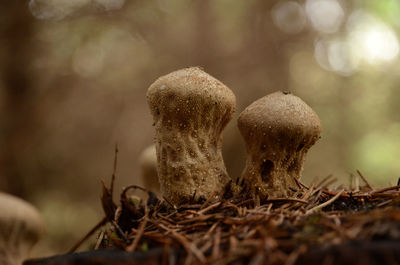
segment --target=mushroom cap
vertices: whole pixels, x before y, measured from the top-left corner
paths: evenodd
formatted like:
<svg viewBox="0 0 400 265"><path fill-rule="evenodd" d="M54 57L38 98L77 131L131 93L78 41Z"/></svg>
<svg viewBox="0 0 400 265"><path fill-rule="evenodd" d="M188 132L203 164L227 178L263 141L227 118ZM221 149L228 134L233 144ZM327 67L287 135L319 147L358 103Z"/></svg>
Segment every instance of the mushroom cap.
<svg viewBox="0 0 400 265"><path fill-rule="evenodd" d="M5 262L0 264L20 264L27 256L30 250L33 246L40 238L44 233L44 225L41 216L34 206L23 200L14 196L0 192L0 261Z"/></svg>
<svg viewBox="0 0 400 265"><path fill-rule="evenodd" d="M241 113L238 119L238 126L241 133L244 138L249 140L247 144L251 144L252 139L263 139L267 141L273 141L282 142L280 146L289 146L292 142L297 143L299 138L303 139L303 146L311 146L320 138L322 129L321 123L317 114L303 101L300 98L289 93L279 91L261 98L250 105ZM271 145L267 143L268 147Z"/></svg>
<svg viewBox="0 0 400 265"><path fill-rule="evenodd" d="M156 124L161 119L162 124L167 126L184 127L190 122L192 129L196 129L217 125L221 131L231 118L235 110L236 100L232 91L221 82L200 69L199 67L191 67L175 71L159 78L150 86L147 92L147 100Z"/></svg>

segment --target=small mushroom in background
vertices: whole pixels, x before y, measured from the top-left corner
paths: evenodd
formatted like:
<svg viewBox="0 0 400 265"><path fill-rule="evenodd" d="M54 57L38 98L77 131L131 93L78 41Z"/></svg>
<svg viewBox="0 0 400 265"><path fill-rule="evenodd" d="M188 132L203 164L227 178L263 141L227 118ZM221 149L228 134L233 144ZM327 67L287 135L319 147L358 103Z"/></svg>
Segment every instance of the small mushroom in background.
<svg viewBox="0 0 400 265"><path fill-rule="evenodd" d="M156 149L154 144L153 144L144 149L139 158L139 162L141 170L143 183L145 188L155 193L155 194L159 194L160 192L160 188L157 171L157 160Z"/></svg>
<svg viewBox="0 0 400 265"><path fill-rule="evenodd" d="M38 211L30 204L21 199L5 193L0 192L0 265L20 265L28 256L33 246L37 243L44 232L44 225L41 217Z"/></svg>
<svg viewBox="0 0 400 265"><path fill-rule="evenodd" d="M246 143L247 157L245 168L242 174L242 179L244 186L252 190L253 194L259 195L261 200L270 197L275 197L288 196L291 192L299 189L299 179L301 175L306 154L310 147L320 138L322 129L320 120L316 113L304 102L298 97L286 92L276 92L259 99L250 105L239 115L238 122L239 129Z"/></svg>
<svg viewBox="0 0 400 265"><path fill-rule="evenodd" d="M231 90L219 81L197 67L192 67L179 70L159 78L150 86L147 92L147 100L154 120L155 130L155 141L158 163L158 170L161 192L168 201L174 204L181 204L187 202L194 196L196 200L209 198L215 192L221 192L230 180L225 167L221 151L222 140L221 133L232 117L235 110L236 99Z"/></svg>

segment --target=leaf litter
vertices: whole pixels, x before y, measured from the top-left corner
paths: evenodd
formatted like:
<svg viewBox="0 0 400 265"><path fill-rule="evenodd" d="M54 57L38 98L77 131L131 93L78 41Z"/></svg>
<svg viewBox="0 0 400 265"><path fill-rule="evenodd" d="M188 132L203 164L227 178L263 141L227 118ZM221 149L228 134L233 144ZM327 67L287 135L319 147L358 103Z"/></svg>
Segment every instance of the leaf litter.
<svg viewBox="0 0 400 265"><path fill-rule="evenodd" d="M382 242L382 246L388 242L397 242L394 250L399 252L400 232L400 183L394 186L378 189L371 186L361 172L356 171L365 185L361 185L356 181L356 187L327 189L336 180L330 175L318 183L309 186L299 183L299 187L290 198L260 198L250 195L245 188L236 196L232 195L230 182L222 194L214 194L204 201L191 201L184 205L174 206L163 198L159 198L152 192L135 185L124 188L120 194L119 203L113 201L113 187L116 174L117 156L118 149L116 148L114 170L110 187L103 182L103 190L101 200L104 211L104 218L69 251L74 251L95 232L99 235L93 249L115 249L132 253L140 252L156 255L152 250L160 250L158 260L160 264L281 264L289 265L316 262L309 258L324 250L335 249L345 246L349 252L354 244L360 244ZM329 261L335 256L327 256L323 251L325 264L337 264ZM136 192L145 193L147 198L137 197Z"/></svg>

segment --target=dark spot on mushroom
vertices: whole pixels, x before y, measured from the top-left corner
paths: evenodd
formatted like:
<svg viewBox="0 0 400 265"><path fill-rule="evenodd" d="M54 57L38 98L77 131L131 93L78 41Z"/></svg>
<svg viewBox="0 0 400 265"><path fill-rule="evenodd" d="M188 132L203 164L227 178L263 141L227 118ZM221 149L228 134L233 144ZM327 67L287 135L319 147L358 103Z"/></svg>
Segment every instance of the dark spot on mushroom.
<svg viewBox="0 0 400 265"><path fill-rule="evenodd" d="M264 144L262 144L260 149L262 150L260 151L266 151L266 145Z"/></svg>
<svg viewBox="0 0 400 265"><path fill-rule="evenodd" d="M301 143L298 147L296 151L299 152L302 148L303 150L304 144L305 143Z"/></svg>
<svg viewBox="0 0 400 265"><path fill-rule="evenodd" d="M270 174L274 167L274 163L270 160L266 160L266 161L262 163L260 171L261 177L263 182L267 182L270 178Z"/></svg>
<svg viewBox="0 0 400 265"><path fill-rule="evenodd" d="M176 100L176 95L173 93L171 92L167 94L165 101L169 103L171 102L175 102Z"/></svg>

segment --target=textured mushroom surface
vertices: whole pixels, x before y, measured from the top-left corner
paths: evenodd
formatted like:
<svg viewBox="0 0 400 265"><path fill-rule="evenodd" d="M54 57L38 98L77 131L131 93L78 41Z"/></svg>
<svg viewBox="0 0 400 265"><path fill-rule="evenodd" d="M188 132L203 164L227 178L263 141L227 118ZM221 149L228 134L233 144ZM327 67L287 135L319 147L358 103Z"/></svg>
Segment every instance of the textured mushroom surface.
<svg viewBox="0 0 400 265"><path fill-rule="evenodd" d="M153 116L156 133L155 140L158 164L158 174L162 193L171 203L179 204L189 201L194 194L197 199L205 199L215 192L220 192L229 180L223 160L221 150L221 133L231 118L235 110L236 99L231 90L219 81L197 67L192 67L179 70L159 78L150 86L147 92L147 100Z"/></svg>
<svg viewBox="0 0 400 265"><path fill-rule="evenodd" d="M32 247L37 243L44 231L44 225L39 213L32 205L14 196L0 192L0 265L18 265L22 264L22 261L27 258Z"/></svg>
<svg viewBox="0 0 400 265"><path fill-rule="evenodd" d="M245 185L261 198L287 196L292 191L298 189L298 181L301 175L303 164L306 154L309 149L321 137L321 124L319 118L315 112L304 102L300 98L289 93L275 92L264 97L256 101L247 107L240 115L238 121L238 127L246 143L247 157L245 168L242 177Z"/></svg>

